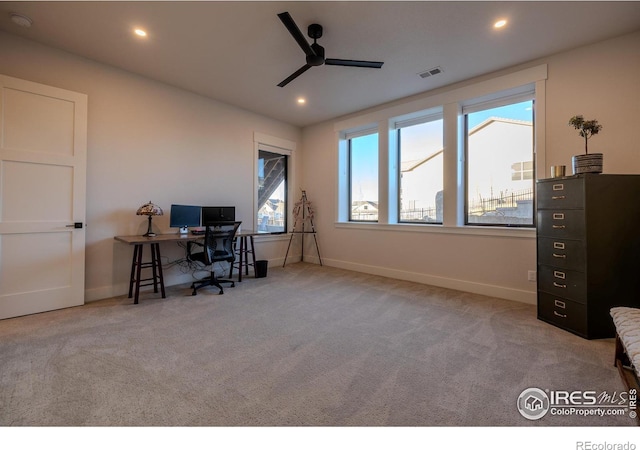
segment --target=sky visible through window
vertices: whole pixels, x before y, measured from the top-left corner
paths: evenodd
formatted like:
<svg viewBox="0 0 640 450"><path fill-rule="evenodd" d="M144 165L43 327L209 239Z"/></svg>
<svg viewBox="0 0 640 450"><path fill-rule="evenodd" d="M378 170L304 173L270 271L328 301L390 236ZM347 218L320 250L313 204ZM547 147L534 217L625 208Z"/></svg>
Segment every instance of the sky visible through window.
<svg viewBox="0 0 640 450"><path fill-rule="evenodd" d="M494 108L469 114L469 128L471 129L477 125L490 117L497 117L517 120L532 121L533 111L532 113L531 101L526 101L524 102L507 105L502 107Z"/></svg>
<svg viewBox="0 0 640 450"><path fill-rule="evenodd" d="M351 139L351 202L364 201L378 202L378 133L367 135Z"/></svg>
<svg viewBox="0 0 640 450"><path fill-rule="evenodd" d="M375 156L371 158L361 157L358 161L352 168L352 174L354 178L358 180L358 186L353 186L355 194L353 200L368 200L377 202L378 198L377 188L378 184L377 175L377 163L378 133L357 137L359 152L361 156L365 150ZM523 102L490 109L469 114L469 127L473 128L490 117L499 117L509 119L528 121L532 121L533 114L531 101ZM403 147L403 151L407 154L412 154L415 150L408 146ZM419 143L420 139L415 141Z"/></svg>

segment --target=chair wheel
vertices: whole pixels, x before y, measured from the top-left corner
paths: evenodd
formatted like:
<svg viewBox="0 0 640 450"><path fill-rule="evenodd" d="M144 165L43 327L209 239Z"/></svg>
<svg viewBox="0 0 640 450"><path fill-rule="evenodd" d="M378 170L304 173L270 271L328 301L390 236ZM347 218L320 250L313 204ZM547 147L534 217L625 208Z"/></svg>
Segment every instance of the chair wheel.
<svg viewBox="0 0 640 450"><path fill-rule="evenodd" d="M197 295L196 289L195 291L194 289L191 295L193 296Z"/></svg>
<svg viewBox="0 0 640 450"><path fill-rule="evenodd" d="M219 294L217 295L223 295L223 290L220 290Z"/></svg>

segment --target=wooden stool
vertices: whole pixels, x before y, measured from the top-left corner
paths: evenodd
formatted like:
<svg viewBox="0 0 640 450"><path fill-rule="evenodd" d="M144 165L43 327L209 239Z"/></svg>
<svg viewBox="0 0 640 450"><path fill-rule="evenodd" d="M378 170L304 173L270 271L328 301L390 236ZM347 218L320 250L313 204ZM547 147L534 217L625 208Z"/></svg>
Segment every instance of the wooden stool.
<svg viewBox="0 0 640 450"><path fill-rule="evenodd" d="M160 254L159 242L150 242L151 252L151 261L147 262L142 262L143 244L135 244L133 255L129 291L128 298L132 298L135 285L134 305L139 303L139 292L141 286L154 286L154 292L158 294L158 286L160 286L162 298L166 298ZM143 268L152 268L152 276L148 278L141 278L141 272Z"/></svg>
<svg viewBox="0 0 640 450"><path fill-rule="evenodd" d="M238 277L238 281L241 282L244 268L245 273L248 277L249 270L249 266L253 266L255 272L255 261L254 240L253 235L241 235L236 238L239 240L238 259L238 263L234 263L231 268L230 278L232 276L233 266L238 267L239 274ZM249 255L251 255L251 262L249 262Z"/></svg>

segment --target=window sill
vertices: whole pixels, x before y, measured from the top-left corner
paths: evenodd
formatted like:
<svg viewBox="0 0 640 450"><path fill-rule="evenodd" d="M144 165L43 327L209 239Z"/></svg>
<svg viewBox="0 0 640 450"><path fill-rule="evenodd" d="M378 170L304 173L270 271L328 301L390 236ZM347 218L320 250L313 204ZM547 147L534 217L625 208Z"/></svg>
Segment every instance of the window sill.
<svg viewBox="0 0 640 450"><path fill-rule="evenodd" d="M410 232L420 233L451 234L482 236L490 236L516 238L526 238L535 239L536 235L535 228L514 227L482 226L462 226L454 227L435 224L386 224L354 222L335 222L335 228L354 229L377 231Z"/></svg>

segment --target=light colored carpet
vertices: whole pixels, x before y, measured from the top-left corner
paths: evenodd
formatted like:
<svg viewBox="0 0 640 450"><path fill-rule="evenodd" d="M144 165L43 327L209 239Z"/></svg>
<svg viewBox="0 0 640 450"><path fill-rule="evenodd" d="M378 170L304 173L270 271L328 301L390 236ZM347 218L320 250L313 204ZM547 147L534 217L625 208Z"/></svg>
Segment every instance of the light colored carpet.
<svg viewBox="0 0 640 450"><path fill-rule="evenodd" d="M187 285L169 288L166 300L146 290L137 306L126 296L95 302L79 307L0 321L0 425L7 426L240 426L564 426L635 425L628 417L547 416L537 422L524 419L516 409L517 398L525 388L619 392L624 388L613 365L613 339L589 341L537 320L535 306L305 263L270 268L266 279L246 278L220 297L215 290L203 290L193 298Z"/></svg>

